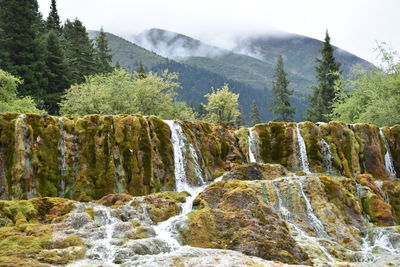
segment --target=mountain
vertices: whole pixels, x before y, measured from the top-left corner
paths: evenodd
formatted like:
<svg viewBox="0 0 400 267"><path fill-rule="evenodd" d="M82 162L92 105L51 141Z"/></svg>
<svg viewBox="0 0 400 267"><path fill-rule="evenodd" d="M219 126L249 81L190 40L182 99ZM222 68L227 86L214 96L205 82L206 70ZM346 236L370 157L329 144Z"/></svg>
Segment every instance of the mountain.
<svg viewBox="0 0 400 267"><path fill-rule="evenodd" d="M118 62L120 66L130 71L135 71L142 62L147 70L158 72L164 69L180 74L179 81L182 87L178 91L178 100L182 100L195 107L205 100L203 96L211 91L211 87L220 88L224 83L228 83L233 92L240 93L240 103L246 119L249 122L250 105L254 99L258 105L263 122L274 119L269 111L269 103L272 96L272 84L276 58L282 54L290 83L289 87L295 92L291 100L296 110L295 120L301 120L307 106L307 99L311 86L315 84L314 72L315 60L319 55L319 49L324 45L322 41L299 35L291 34L246 36L236 39L232 51L207 44L201 41L182 34L159 29L150 29L131 37L131 42L112 34L106 33L112 53L114 65ZM358 64L365 68L371 68L372 64L352 54L335 47L336 58L341 62L345 76L349 73L350 69ZM90 36L93 40L99 32L90 31Z"/></svg>
<svg viewBox="0 0 400 267"><path fill-rule="evenodd" d="M270 89L272 85L275 63L261 60L252 56L239 53L235 53L231 51L206 44L196 39L180 34L159 29L150 29L132 37L132 41L145 48L161 55L175 60L188 65L199 67L226 77L232 80L244 83L254 88L263 90L266 88ZM312 84L311 80L304 79L302 76L289 72L288 75L293 87L300 94L307 90Z"/></svg>
<svg viewBox="0 0 400 267"><path fill-rule="evenodd" d="M181 88L177 90L178 94L177 100L184 101L188 104L197 108L201 102L205 103L204 95L208 93L212 92L212 87L217 88L222 87L224 83L228 83L232 91L241 95L239 101L246 120L249 121L250 105L254 99L259 106L261 118L265 121L272 120L272 115L267 108L260 108L266 105L267 99L270 99L272 95L270 90L259 90L250 86L245 83L230 79L225 76L209 70L196 66L182 63L163 57L141 47L111 33L106 33L110 49L112 50L113 60L113 64L119 63L121 67L131 71L137 70L141 61L148 71L160 72L167 69L171 72L175 72L179 73L179 81ZM294 98L295 105L299 106L299 110L304 110L304 102ZM91 39L95 39L99 31L89 31L89 35ZM298 119L301 118L299 114Z"/></svg>
<svg viewBox="0 0 400 267"><path fill-rule="evenodd" d="M279 55L282 55L284 59L286 69L290 72L301 76L314 82L315 78L315 59L320 57L319 49L323 46L323 42L312 38L296 34L284 33L269 35L255 35L236 39L235 46L232 50L239 53L258 58L263 61L273 64L275 63ZM347 75L355 65L359 65L363 68L370 68L374 66L371 63L344 50L334 46L334 54L336 58L340 63L344 74Z"/></svg>

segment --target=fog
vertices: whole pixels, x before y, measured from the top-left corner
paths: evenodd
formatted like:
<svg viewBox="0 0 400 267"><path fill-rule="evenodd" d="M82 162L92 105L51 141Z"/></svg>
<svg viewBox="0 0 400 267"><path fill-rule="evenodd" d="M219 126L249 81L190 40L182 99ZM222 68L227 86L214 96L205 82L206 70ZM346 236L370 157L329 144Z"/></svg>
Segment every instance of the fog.
<svg viewBox="0 0 400 267"><path fill-rule="evenodd" d="M210 44L226 48L231 48L233 39L245 35L284 32L296 33L322 40L326 29L329 29L333 44L370 61L375 58L373 50L376 46L376 40L389 42L395 50L400 51L400 36L397 29L400 24L400 1L396 0L340 0L332 1L310 0L284 0L280 1L260 0L237 1L217 0L192 1L182 0L141 0L137 1L127 0L57 0L58 8L63 20L77 17L84 22L88 29L97 30L103 25L105 30L126 38L150 28L159 28L184 34L198 39ZM45 17L49 11L50 0L39 0L40 9Z"/></svg>

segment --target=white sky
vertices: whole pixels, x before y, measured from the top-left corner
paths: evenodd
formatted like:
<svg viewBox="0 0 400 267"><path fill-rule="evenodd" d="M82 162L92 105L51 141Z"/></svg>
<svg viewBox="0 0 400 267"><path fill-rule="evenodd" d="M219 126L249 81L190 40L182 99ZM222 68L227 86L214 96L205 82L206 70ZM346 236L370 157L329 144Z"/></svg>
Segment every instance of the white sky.
<svg viewBox="0 0 400 267"><path fill-rule="evenodd" d="M125 37L150 28L160 28L185 34L215 44L222 44L224 37L250 33L265 33L274 29L300 34L322 40L326 29L328 29L334 45L338 46L367 60L373 61L375 57L373 50L376 46L376 41L384 41L390 44L395 50L400 52L400 0L232 0L58 0L57 4L59 13L62 19L78 17L88 29L96 30L103 26L106 31ZM51 0L38 0L41 12L47 17Z"/></svg>

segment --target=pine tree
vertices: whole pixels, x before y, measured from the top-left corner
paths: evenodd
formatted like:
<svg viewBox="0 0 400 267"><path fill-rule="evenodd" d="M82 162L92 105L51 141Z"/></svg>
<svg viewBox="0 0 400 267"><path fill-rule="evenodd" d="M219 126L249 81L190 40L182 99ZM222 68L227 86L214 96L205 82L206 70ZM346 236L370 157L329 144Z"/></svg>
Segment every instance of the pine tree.
<svg viewBox="0 0 400 267"><path fill-rule="evenodd" d="M251 124L254 125L261 123L261 120L259 112L258 107L255 101L253 101L251 107L250 120L251 118Z"/></svg>
<svg viewBox="0 0 400 267"><path fill-rule="evenodd" d="M46 21L46 27L48 31L53 30L61 34L62 29L61 26L61 22L57 9L56 4L56 0L52 0L51 2L50 11L48 17Z"/></svg>
<svg viewBox="0 0 400 267"><path fill-rule="evenodd" d="M309 104L307 112L307 119L314 122L321 121L325 122L329 120L329 115L332 111L332 102L335 97L335 89L334 91L335 82L340 75L336 75L343 73L340 69L340 63L336 61L336 60L333 54L333 48L330 43L330 38L327 30L324 45L320 51L323 58L315 60L319 64L315 67L316 71L316 77L318 85L312 87L312 93L309 98Z"/></svg>
<svg viewBox="0 0 400 267"><path fill-rule="evenodd" d="M46 81L43 76L44 62L43 53L44 55L44 48L40 40L40 31L42 23L40 14L38 10L38 4L36 0L22 0L18 1L0 0L0 68L13 74L23 79L24 83L18 87L19 94L23 96L30 95L38 99L43 96L43 90L46 86Z"/></svg>
<svg viewBox="0 0 400 267"><path fill-rule="evenodd" d="M293 118L295 111L295 109L291 107L290 101L289 97L293 94L293 90L288 89L289 81L287 78L287 75L284 69L283 61L282 56L279 56L277 62L274 76L275 80L273 83L273 90L274 96L271 102L271 106L270 110L274 115L274 121L292 121L295 119Z"/></svg>
<svg viewBox="0 0 400 267"><path fill-rule="evenodd" d="M247 123L243 116L242 110L240 106L238 108L240 113L236 119L235 125L236 124L238 126L246 126Z"/></svg>
<svg viewBox="0 0 400 267"><path fill-rule="evenodd" d="M47 111L51 114L58 114L58 101L59 103L64 92L70 85L68 81L67 75L68 69L65 60L64 52L60 38L54 30L51 30L46 37L46 77L48 81L48 85L46 89L46 95L44 98L44 106Z"/></svg>
<svg viewBox="0 0 400 267"><path fill-rule="evenodd" d="M138 68L136 71L136 74L137 72L139 78L142 79L146 78L147 77L147 73L141 61Z"/></svg>
<svg viewBox="0 0 400 267"><path fill-rule="evenodd" d="M98 72L103 73L107 72L111 72L113 69L110 63L112 60L111 50L110 48L109 50L107 37L103 29L103 27L102 26L99 34L96 39L95 44L96 42L96 48L98 64Z"/></svg>
<svg viewBox="0 0 400 267"><path fill-rule="evenodd" d="M76 19L72 22L67 20L64 26L63 34L66 41L66 47L65 52L66 56L67 64L69 68L69 79L71 84L78 83L82 83L85 76L95 74L97 71L96 52L85 28L81 21Z"/></svg>

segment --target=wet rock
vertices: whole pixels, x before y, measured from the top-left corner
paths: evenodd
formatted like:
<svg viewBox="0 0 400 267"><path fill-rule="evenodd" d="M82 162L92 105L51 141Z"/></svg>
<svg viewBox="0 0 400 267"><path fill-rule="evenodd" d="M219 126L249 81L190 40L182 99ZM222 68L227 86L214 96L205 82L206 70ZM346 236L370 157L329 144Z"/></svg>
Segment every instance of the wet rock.
<svg viewBox="0 0 400 267"><path fill-rule="evenodd" d="M270 180L279 177L287 176L289 173L286 168L281 165L277 164L269 164L252 163L248 164L240 165L235 167L230 171L224 174L222 180L226 181L233 180Z"/></svg>
<svg viewBox="0 0 400 267"><path fill-rule="evenodd" d="M132 196L127 194L110 194L101 198L100 200L96 201L99 204L101 204L108 207L112 207L115 208L120 206L126 203L132 199Z"/></svg>
<svg viewBox="0 0 400 267"><path fill-rule="evenodd" d="M181 211L180 204L186 201L186 198L189 194L186 192L163 192L159 193L153 194L144 197L144 201L148 206L147 210L153 222L157 222L156 223L164 221L173 216L178 215ZM133 202L132 205L136 205Z"/></svg>
<svg viewBox="0 0 400 267"><path fill-rule="evenodd" d="M187 244L197 247L230 249L240 251L248 255L257 256L266 259L273 260L277 260L288 263L309 263L308 257L297 245L295 240L291 237L285 224L274 211L256 197L256 192L247 186L245 182L234 181L226 182L221 181L213 184L200 194L195 202L198 203L199 210L191 212L188 216L189 220L187 230L182 230L183 238Z"/></svg>
<svg viewBox="0 0 400 267"><path fill-rule="evenodd" d="M52 264L66 264L76 260L84 257L86 252L86 248L84 247L70 247L63 249L59 249L43 250L39 253L38 258L41 261Z"/></svg>
<svg viewBox="0 0 400 267"><path fill-rule="evenodd" d="M389 202L392 208L392 212L394 219L398 225L399 223L400 225L400 181L399 179L396 179L392 180L388 180L383 182L383 189L384 191L387 195L389 199Z"/></svg>

